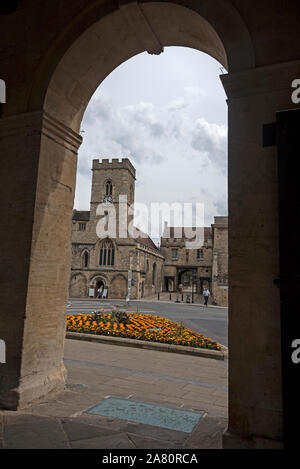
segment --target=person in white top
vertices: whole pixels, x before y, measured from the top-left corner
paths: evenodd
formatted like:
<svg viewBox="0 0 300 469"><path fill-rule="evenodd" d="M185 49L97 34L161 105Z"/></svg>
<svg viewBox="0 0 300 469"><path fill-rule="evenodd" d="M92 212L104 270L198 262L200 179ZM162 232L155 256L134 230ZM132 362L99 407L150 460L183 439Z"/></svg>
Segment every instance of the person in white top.
<svg viewBox="0 0 300 469"><path fill-rule="evenodd" d="M204 305L207 306L208 306L208 300L210 295L210 291L205 287L203 292L204 300Z"/></svg>

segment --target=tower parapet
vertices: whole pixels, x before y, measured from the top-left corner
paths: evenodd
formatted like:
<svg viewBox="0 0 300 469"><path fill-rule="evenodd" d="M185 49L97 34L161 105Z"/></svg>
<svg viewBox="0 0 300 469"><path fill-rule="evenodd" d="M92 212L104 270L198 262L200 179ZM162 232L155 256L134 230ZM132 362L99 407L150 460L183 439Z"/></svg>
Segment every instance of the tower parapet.
<svg viewBox="0 0 300 469"><path fill-rule="evenodd" d="M123 158L120 160L117 158L112 158L112 160L106 159L101 159L101 161L98 159L94 159L93 162L92 170L103 170L126 169L130 172L135 179L136 179L136 171L134 167L128 158Z"/></svg>

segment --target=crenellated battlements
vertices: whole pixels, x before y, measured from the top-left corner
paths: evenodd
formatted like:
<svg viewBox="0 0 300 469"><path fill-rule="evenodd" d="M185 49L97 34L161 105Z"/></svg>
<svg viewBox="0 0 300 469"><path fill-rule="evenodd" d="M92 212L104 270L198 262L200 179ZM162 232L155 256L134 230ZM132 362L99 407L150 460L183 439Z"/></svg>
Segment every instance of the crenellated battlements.
<svg viewBox="0 0 300 469"><path fill-rule="evenodd" d="M109 170L114 169L126 169L132 173L135 178L136 172L136 171L134 167L128 158L123 158L120 160L117 158L112 158L111 160L107 159L94 159L93 162L92 170L101 170L105 169Z"/></svg>

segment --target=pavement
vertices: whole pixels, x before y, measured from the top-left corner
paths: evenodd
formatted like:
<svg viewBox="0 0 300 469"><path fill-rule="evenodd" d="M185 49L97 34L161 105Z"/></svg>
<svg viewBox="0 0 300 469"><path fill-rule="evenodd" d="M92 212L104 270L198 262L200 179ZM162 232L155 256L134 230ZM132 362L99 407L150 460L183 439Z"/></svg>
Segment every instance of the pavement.
<svg viewBox="0 0 300 469"><path fill-rule="evenodd" d="M223 433L227 426L227 382L228 362L211 359L151 350L141 349L67 339L65 347L65 365L68 373L66 389L61 394L54 394L38 401L20 411L0 411L0 448L15 449L61 448L96 449L220 449ZM114 402L112 398L122 399L123 403L144 408L141 421L131 421L130 415L124 419L117 409L113 417L89 413L89 410L100 404L109 404ZM147 409L151 407L157 413L157 406L161 406L158 412L171 414L175 428L170 429L154 424ZM182 429L179 418L173 416L179 411L187 411L188 418L201 416L194 427L188 431Z"/></svg>
<svg viewBox="0 0 300 469"><path fill-rule="evenodd" d="M146 302L172 303L179 303L187 305L191 305L204 306L204 300L203 295L194 293L193 297L191 291L183 291L183 294L171 292L161 292L157 294L150 296L144 297L140 299L130 299L130 303L132 304L136 302ZM107 301L110 302L124 304L128 302L124 299L106 298L102 299L98 299L90 297L90 298L84 300L89 300L98 302L98 303ZM211 298L209 298L208 305L217 308L223 308L225 307L214 305L213 306ZM71 298L70 301L75 300L82 300L82 298ZM186 302L188 296L191 301Z"/></svg>

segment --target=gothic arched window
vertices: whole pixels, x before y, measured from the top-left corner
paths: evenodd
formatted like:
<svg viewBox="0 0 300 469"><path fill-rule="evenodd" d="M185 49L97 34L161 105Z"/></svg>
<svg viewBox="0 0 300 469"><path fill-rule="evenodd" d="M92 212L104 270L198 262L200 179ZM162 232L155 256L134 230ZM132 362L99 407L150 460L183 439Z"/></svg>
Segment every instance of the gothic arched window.
<svg viewBox="0 0 300 469"><path fill-rule="evenodd" d="M105 191L106 189L105 195L108 196L112 196L112 183L109 179L107 182L106 180L106 187Z"/></svg>
<svg viewBox="0 0 300 469"><path fill-rule="evenodd" d="M83 256L83 263L84 267L88 267L89 263L89 255L87 251L86 250Z"/></svg>
<svg viewBox="0 0 300 469"><path fill-rule="evenodd" d="M99 265L109 266L114 265L114 246L112 242L108 239L104 241L103 241L100 248L100 254Z"/></svg>

